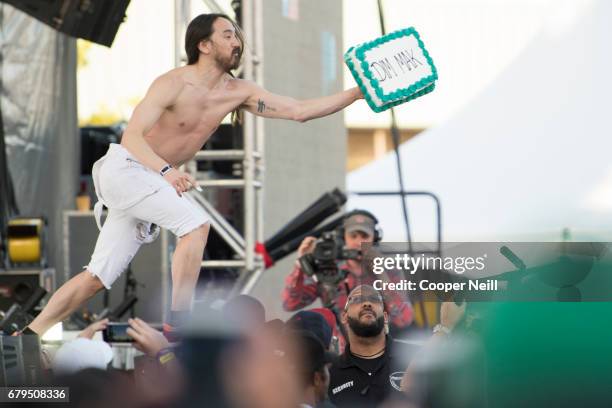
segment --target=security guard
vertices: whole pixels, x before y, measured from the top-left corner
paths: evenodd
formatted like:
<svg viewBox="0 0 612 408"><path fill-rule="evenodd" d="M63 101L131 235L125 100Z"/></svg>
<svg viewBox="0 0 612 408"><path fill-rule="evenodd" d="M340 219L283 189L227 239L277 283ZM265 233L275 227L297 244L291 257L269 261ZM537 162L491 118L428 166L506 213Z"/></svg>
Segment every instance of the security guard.
<svg viewBox="0 0 612 408"><path fill-rule="evenodd" d="M331 377L329 391L330 400L339 407L345 406L349 407L375 406L387 399L394 392L400 393L400 383L408 363L405 354L410 352L404 344L398 347L396 342L385 334L384 328L388 322L388 316L384 309L383 299L379 292L369 285L362 285L356 287L349 295L341 319L348 331L349 343L344 352L332 366L330 373Z"/></svg>

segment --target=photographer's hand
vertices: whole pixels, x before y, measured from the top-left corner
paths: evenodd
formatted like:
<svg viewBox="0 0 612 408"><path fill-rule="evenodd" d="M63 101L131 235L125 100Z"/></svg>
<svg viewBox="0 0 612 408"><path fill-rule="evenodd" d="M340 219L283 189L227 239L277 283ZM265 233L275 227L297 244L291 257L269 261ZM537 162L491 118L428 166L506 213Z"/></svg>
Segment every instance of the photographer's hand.
<svg viewBox="0 0 612 408"><path fill-rule="evenodd" d="M104 330L107 326L109 322L109 318L106 318L99 321L93 323L83 330L77 337L92 339L97 331L99 331Z"/></svg>
<svg viewBox="0 0 612 408"><path fill-rule="evenodd" d="M134 339L134 347L137 349L150 356L154 356L161 350L168 347L170 345L162 333L155 329L139 318L134 319L129 319L128 322L130 326L126 332L128 335Z"/></svg>
<svg viewBox="0 0 612 408"><path fill-rule="evenodd" d="M301 243L297 251L298 255L298 259L299 258L308 253L312 253L314 251L316 239L315 237L310 236L305 238L304 239Z"/></svg>

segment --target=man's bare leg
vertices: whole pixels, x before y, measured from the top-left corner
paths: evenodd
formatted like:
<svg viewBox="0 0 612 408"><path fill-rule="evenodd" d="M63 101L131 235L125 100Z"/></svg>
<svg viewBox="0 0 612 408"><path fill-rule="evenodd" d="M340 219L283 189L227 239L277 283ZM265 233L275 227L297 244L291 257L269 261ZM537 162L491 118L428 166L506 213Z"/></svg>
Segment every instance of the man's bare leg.
<svg viewBox="0 0 612 408"><path fill-rule="evenodd" d="M205 224L195 230L179 238L172 260L172 302L171 311L190 311L194 294L201 266L202 258L210 227L210 224Z"/></svg>
<svg viewBox="0 0 612 408"><path fill-rule="evenodd" d="M33 331L39 335L43 334L52 326L58 322L63 320L71 314L81 305L105 287L99 279L88 271L84 271L69 280L56 291L42 311L32 322L28 327Z"/></svg>
<svg viewBox="0 0 612 408"><path fill-rule="evenodd" d="M172 268L172 279L173 283L171 311L190 311L192 301L199 274L202 257L210 226L206 224L178 239L179 240L173 257ZM84 271L67 282L55 292L45 307L29 326L31 330L41 335L56 323L65 319L82 304L104 288L102 282L88 271Z"/></svg>

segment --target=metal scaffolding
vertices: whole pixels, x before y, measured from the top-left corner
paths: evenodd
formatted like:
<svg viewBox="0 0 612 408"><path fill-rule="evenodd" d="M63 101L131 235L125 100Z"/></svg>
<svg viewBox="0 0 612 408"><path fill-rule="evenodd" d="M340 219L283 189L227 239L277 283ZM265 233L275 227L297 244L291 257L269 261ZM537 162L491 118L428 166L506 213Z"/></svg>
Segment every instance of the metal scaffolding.
<svg viewBox="0 0 612 408"><path fill-rule="evenodd" d="M233 289L233 293L247 293L251 291L264 269L263 259L255 252L256 242L263 242L264 132L263 119L245 112L243 123L243 150L208 150L198 152L192 161L186 165L188 169L197 169L197 163L204 161L242 161L242 178L206 180L196 177L199 185L204 188L222 188L241 189L244 194L244 234L242 235L231 225L224 218L205 197L202 193L194 192L187 196L201 207L210 215L212 227L234 252L232 259L202 261L202 268L239 268L241 272ZM244 63L242 69L242 77L263 86L263 69L262 0L241 0L242 26L245 39ZM175 0L175 65L180 66L184 60L182 44L186 27L191 17L190 0ZM213 1L209 0L204 2L212 12L223 12L222 8Z"/></svg>

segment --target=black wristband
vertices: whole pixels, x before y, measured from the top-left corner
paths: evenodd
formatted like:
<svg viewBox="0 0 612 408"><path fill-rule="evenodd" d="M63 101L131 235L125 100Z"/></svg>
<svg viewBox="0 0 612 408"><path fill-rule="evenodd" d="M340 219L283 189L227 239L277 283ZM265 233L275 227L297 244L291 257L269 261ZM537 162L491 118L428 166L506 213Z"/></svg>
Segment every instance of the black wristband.
<svg viewBox="0 0 612 408"><path fill-rule="evenodd" d="M172 166L168 164L166 164L160 171L159 173L162 177L169 172L172 168Z"/></svg>

